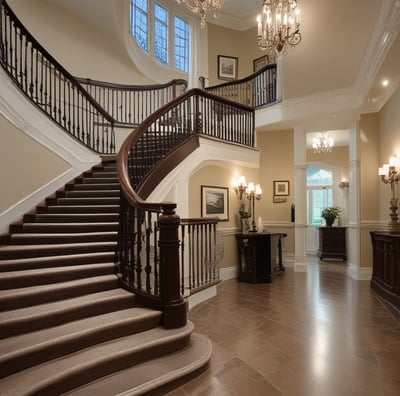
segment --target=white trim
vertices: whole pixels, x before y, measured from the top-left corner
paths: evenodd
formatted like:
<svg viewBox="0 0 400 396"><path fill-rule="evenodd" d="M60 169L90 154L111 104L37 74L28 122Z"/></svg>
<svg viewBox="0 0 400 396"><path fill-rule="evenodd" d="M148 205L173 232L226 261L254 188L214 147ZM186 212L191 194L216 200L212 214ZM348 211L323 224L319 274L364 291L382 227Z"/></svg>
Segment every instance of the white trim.
<svg viewBox="0 0 400 396"><path fill-rule="evenodd" d="M213 285L201 291L195 293L187 298L188 306L189 310L193 308L197 305L217 295L217 285Z"/></svg>
<svg viewBox="0 0 400 396"><path fill-rule="evenodd" d="M235 266L230 266L232 267L227 267L220 269L220 278L222 281L226 281L232 279L237 278L238 274L238 268Z"/></svg>
<svg viewBox="0 0 400 396"><path fill-rule="evenodd" d="M4 69L0 68L0 114L18 129L69 164L70 169L30 194L0 214L0 233L8 232L8 228L9 224L20 219L22 215L36 206L45 198L63 186L69 181L95 165L101 162L100 156L85 147L80 143L59 127L24 96L9 78Z"/></svg>
<svg viewBox="0 0 400 396"><path fill-rule="evenodd" d="M371 280L372 276L372 269L371 267L367 268L360 268L350 263L347 267L347 275L353 279L356 280Z"/></svg>

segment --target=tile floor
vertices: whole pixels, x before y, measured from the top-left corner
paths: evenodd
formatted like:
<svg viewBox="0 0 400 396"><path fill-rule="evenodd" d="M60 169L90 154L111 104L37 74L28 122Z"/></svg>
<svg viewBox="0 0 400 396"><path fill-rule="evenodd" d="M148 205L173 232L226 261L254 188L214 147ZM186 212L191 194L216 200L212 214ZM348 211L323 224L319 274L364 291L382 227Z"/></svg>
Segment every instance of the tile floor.
<svg viewBox="0 0 400 396"><path fill-rule="evenodd" d="M289 266L284 274L275 278L271 284L247 284L233 279L220 284L217 296L193 308L188 317L194 322L196 331L209 337L213 345L213 354L209 366L196 377L164 393L169 396L203 395L208 396L253 396L257 395L280 396L400 396L400 318L389 310L372 292L368 281L355 281L346 275L346 262L319 262L317 258L309 260L309 273L296 273Z"/></svg>

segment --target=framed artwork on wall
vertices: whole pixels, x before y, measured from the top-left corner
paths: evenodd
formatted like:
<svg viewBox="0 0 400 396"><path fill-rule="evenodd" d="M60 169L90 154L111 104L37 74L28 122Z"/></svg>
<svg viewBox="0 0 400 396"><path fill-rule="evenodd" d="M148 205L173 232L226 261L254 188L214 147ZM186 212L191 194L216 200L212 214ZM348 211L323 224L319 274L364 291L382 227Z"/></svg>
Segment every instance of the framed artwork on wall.
<svg viewBox="0 0 400 396"><path fill-rule="evenodd" d="M233 80L237 79L238 73L238 58L236 57L232 57L228 56L218 55L218 79L225 80Z"/></svg>
<svg viewBox="0 0 400 396"><path fill-rule="evenodd" d="M262 56L253 60L253 71L256 72L261 69L265 66L269 64L269 59L268 55L263 55L265 56Z"/></svg>
<svg viewBox="0 0 400 396"><path fill-rule="evenodd" d="M273 195L276 196L289 196L289 181L285 180L281 180L283 181L273 181Z"/></svg>
<svg viewBox="0 0 400 396"><path fill-rule="evenodd" d="M220 221L225 221L229 220L229 191L227 187L205 186L201 186L201 217L218 217Z"/></svg>

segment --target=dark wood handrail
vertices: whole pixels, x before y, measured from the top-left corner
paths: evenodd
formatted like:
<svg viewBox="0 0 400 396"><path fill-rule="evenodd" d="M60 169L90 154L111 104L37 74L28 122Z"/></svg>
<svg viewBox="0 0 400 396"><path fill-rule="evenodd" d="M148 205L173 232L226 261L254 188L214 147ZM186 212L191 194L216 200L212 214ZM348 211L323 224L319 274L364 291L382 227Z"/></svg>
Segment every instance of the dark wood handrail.
<svg viewBox="0 0 400 396"><path fill-rule="evenodd" d="M92 97L79 83L32 35L25 27L11 9L5 0L0 0L0 62L3 68L27 97L59 125L71 135L89 148L97 152L110 154L114 152L115 146L113 119Z"/></svg>
<svg viewBox="0 0 400 396"><path fill-rule="evenodd" d="M277 64L268 64L258 71L244 78L204 88L207 91L222 97L227 97L239 103L245 104L255 109L270 105L276 103L280 100L277 96Z"/></svg>
<svg viewBox="0 0 400 396"><path fill-rule="evenodd" d="M139 295L142 303L163 310L164 327L181 327L186 321L186 304L182 296L185 292L185 260L184 248L188 249L190 259L188 264L188 277L189 289L204 287L207 283L219 281L219 271L217 266L216 227L217 219L186 219L182 222L176 212L176 203L168 202L146 202L140 195L149 179L154 177L152 170L158 167L170 169L171 154L193 141L193 137L201 135L210 136L216 139L231 136L230 140L240 144L254 146L254 109L211 94L200 89L192 89L173 100L155 112L140 124L123 143L117 158L117 168L121 186L120 220L118 262L122 282L126 287ZM195 146L187 150L182 150L180 154L187 155Z"/></svg>
<svg viewBox="0 0 400 396"><path fill-rule="evenodd" d="M163 84L138 85L115 83L101 81L85 78L76 77L76 79L102 107L113 117L115 126L129 128L135 127L155 111L186 91L187 87L187 81L180 79L175 79Z"/></svg>

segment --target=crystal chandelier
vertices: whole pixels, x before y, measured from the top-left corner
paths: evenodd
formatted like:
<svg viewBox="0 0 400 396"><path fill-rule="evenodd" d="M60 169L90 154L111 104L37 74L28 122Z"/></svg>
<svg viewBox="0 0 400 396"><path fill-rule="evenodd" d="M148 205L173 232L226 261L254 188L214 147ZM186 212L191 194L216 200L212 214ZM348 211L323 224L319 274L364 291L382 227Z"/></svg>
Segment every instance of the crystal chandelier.
<svg viewBox="0 0 400 396"><path fill-rule="evenodd" d="M300 10L297 4L297 0L264 0L261 15L257 17L258 27L258 45L261 50L267 51L269 55L273 57L276 55L287 54L289 48L296 46L301 42L300 23Z"/></svg>
<svg viewBox="0 0 400 396"><path fill-rule="evenodd" d="M201 28L205 27L205 21L207 12L211 10L216 10L220 9L222 5L224 0L177 0L178 3L184 3L189 10L194 13L199 15L201 19ZM214 17L216 16L214 13Z"/></svg>
<svg viewBox="0 0 400 396"><path fill-rule="evenodd" d="M330 152L331 152L334 145L334 140L333 138L329 136L327 132L323 132L320 136L314 137L313 136L312 145L314 154L321 154L325 155Z"/></svg>

